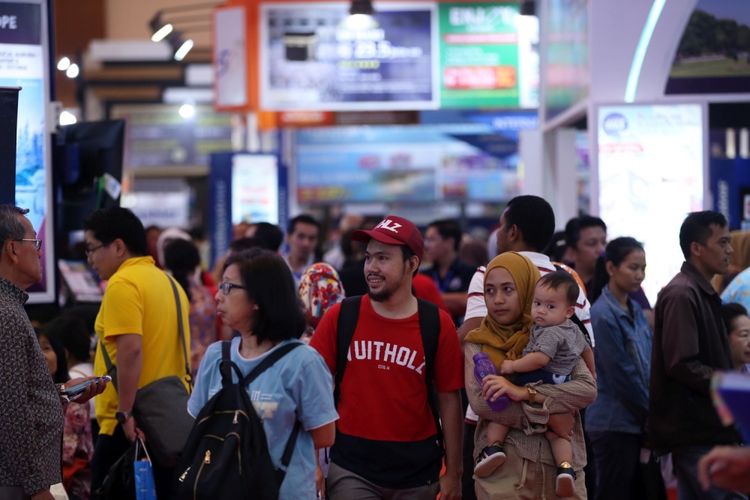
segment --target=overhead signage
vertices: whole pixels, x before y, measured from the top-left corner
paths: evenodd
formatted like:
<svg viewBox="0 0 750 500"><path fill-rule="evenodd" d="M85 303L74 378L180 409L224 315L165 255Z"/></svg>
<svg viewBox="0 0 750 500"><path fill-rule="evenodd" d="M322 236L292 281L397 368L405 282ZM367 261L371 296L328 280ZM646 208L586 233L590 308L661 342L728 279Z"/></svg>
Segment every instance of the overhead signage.
<svg viewBox="0 0 750 500"><path fill-rule="evenodd" d="M535 18L520 16L518 3L439 3L439 15L441 108L509 108L522 107L531 108L538 106L538 54L535 48L538 41L538 23Z"/></svg>
<svg viewBox="0 0 750 500"><path fill-rule="evenodd" d="M296 4L275 3L261 5L261 107L267 110L332 110L435 109L439 103L437 83L435 78L437 35L435 27L435 7L433 3L379 4L374 17L375 24L367 29L351 29L347 23L349 5L342 3L312 3Z"/></svg>

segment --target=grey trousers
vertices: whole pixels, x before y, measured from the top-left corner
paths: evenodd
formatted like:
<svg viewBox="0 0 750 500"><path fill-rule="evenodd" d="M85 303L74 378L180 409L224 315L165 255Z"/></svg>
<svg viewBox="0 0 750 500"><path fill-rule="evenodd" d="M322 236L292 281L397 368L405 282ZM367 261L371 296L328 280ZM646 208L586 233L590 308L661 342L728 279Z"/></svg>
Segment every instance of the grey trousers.
<svg viewBox="0 0 750 500"><path fill-rule="evenodd" d="M364 478L331 462L326 484L327 496L331 500L434 500L439 490L439 482L414 488L404 489L395 489L378 486Z"/></svg>

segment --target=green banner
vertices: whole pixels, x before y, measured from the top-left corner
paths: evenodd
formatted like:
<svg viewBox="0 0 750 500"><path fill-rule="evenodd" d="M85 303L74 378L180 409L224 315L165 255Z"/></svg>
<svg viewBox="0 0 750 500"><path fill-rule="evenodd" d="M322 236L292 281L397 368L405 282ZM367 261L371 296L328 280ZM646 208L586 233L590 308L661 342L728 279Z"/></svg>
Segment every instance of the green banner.
<svg viewBox="0 0 750 500"><path fill-rule="evenodd" d="M520 16L517 3L440 3L439 7L441 108L511 108L520 106L519 43L518 20Z"/></svg>

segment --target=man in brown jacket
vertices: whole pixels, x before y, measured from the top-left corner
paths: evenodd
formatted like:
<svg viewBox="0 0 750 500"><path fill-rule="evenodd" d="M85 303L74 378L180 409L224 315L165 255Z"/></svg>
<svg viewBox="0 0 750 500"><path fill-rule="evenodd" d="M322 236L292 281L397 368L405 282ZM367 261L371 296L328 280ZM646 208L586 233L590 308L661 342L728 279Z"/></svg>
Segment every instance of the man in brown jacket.
<svg viewBox="0 0 750 500"><path fill-rule="evenodd" d="M680 245L686 260L680 271L660 293L656 304L650 394L649 432L653 446L658 450L672 452L678 483L679 499L729 499L746 498L733 493L714 488L703 492L698 480L697 463L714 445L735 443L740 440L733 428L722 426L711 400L710 383L714 370L733 370L725 327L722 320L720 299L710 284L711 277L726 271L732 252L726 218L719 213L711 211L690 213L680 228Z"/></svg>

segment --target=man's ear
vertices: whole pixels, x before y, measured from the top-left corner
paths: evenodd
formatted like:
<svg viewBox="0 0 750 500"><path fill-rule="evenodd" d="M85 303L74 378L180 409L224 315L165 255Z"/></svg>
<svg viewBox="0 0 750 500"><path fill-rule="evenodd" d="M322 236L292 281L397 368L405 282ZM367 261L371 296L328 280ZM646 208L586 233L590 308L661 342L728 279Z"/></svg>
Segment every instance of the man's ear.
<svg viewBox="0 0 750 500"><path fill-rule="evenodd" d="M690 255L696 257L700 257L700 256L702 252L702 245L699 243L694 241L690 243Z"/></svg>
<svg viewBox="0 0 750 500"><path fill-rule="evenodd" d="M15 248L15 243L11 240L7 240L3 248L3 255L7 255L11 262L15 263L18 259Z"/></svg>
<svg viewBox="0 0 750 500"><path fill-rule="evenodd" d="M507 234L509 241L514 242L518 241L520 237L520 231L517 225L514 224L509 227Z"/></svg>
<svg viewBox="0 0 750 500"><path fill-rule="evenodd" d="M419 268L420 264L420 259L416 255L412 255L409 259L410 267L410 271L413 275Z"/></svg>

